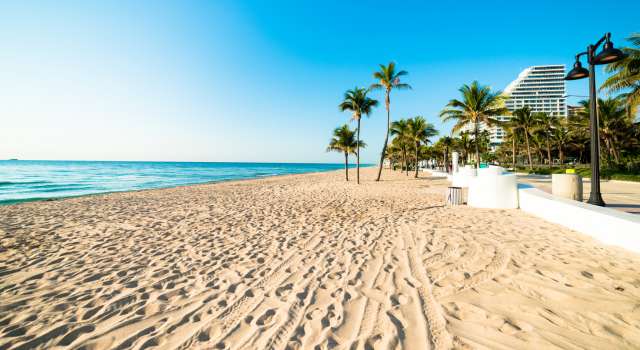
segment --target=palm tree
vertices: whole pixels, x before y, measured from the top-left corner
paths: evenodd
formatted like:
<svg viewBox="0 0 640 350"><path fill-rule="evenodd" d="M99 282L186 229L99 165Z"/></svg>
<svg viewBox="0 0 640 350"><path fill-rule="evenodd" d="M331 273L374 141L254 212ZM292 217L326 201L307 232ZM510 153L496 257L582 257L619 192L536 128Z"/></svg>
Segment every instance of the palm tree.
<svg viewBox="0 0 640 350"><path fill-rule="evenodd" d="M468 157L469 153L472 152L472 149L474 145L474 139L470 137L470 133L468 131L464 131L459 133L459 137L457 143L457 145L462 154L463 165L464 164L466 164Z"/></svg>
<svg viewBox="0 0 640 350"><path fill-rule="evenodd" d="M337 127L333 132L334 137L330 140L330 144L326 151L326 152L333 151L344 153L345 157L345 178L348 182L348 156L351 154L357 154L358 141L356 139L356 130L350 130L348 124L345 124L340 127ZM366 144L361 140L359 140L359 147L362 148L366 147Z"/></svg>
<svg viewBox="0 0 640 350"><path fill-rule="evenodd" d="M446 105L453 109L445 109L439 113L439 117L444 117L443 122L452 119L458 121L452 130L452 134L456 134L460 129L469 124L473 125L476 153L476 157L479 165L478 126L478 122L483 122L489 125L496 125L503 126L505 124L493 118L498 116L509 115L509 111L503 101L509 98L500 91L491 92L490 86L480 86L477 81L474 81L471 86L463 85L459 90L462 95L462 100L453 99Z"/></svg>
<svg viewBox="0 0 640 350"><path fill-rule="evenodd" d="M537 112L538 125L537 129L544 131L546 136L547 150L547 154L549 162L548 169L551 169L551 165L550 140L549 133L551 128L559 127L561 120L559 117L552 114L550 115L544 112Z"/></svg>
<svg viewBox="0 0 640 350"><path fill-rule="evenodd" d="M406 147L410 140L408 137L409 127L408 122L403 118L402 120L391 122L390 134L396 137L394 139L392 142L401 149L402 159L404 165L400 167L402 172L404 166L407 162L406 151ZM408 175L408 163L407 165L407 177Z"/></svg>
<svg viewBox="0 0 640 350"><path fill-rule="evenodd" d="M558 155L560 164L564 163L563 158L564 154L563 153L563 147L568 144L571 139L571 131L567 127L566 123L562 122L560 125L555 128L552 134L554 143L557 148L559 153Z"/></svg>
<svg viewBox="0 0 640 350"><path fill-rule="evenodd" d="M374 84L369 87L369 91L375 91L385 89L386 95L385 103L387 112L387 130L383 149L381 157L381 161L376 181L380 181L382 166L382 161L385 157L385 154L388 142L390 127L390 93L392 89L396 89L400 90L407 89L413 89L409 84L400 83L399 77L402 76L408 75L408 72L403 70L398 72L395 71L396 63L392 61L386 67L380 63L381 70L373 73L373 77L379 81L379 84Z"/></svg>
<svg viewBox="0 0 640 350"><path fill-rule="evenodd" d="M543 132L538 131L540 132L535 132L531 135L532 147L534 151L538 154L539 160L539 165L543 165L544 153L545 149L543 140L544 136Z"/></svg>
<svg viewBox="0 0 640 350"><path fill-rule="evenodd" d="M440 147L443 153L444 164L445 168L445 172L449 172L448 156L449 150L450 147L453 142L453 138L449 136L442 136L438 141L436 145Z"/></svg>
<svg viewBox="0 0 640 350"><path fill-rule="evenodd" d="M360 120L363 115L368 117L372 112L373 108L378 106L378 101L367 97L368 90L356 87L352 90L347 90L344 95L344 101L339 106L340 112L349 111L354 113L350 121L357 119L357 138L356 155L357 159L356 176L356 183L359 184L359 157L360 153L359 149L360 131Z"/></svg>
<svg viewBox="0 0 640 350"><path fill-rule="evenodd" d="M432 158L433 158L434 152L434 147L432 146L422 145L419 150L419 159L422 160L426 160Z"/></svg>
<svg viewBox="0 0 640 350"><path fill-rule="evenodd" d="M619 164L619 157L617 148L614 141L617 137L628 133L630 121L626 118L623 98L617 97L615 98L608 98L605 100L598 98L598 110L599 132L601 140L604 141L607 153L608 167L611 167L611 161L610 157L612 149L617 162L615 163ZM573 126L578 130L583 133L589 132L590 127L590 116L589 112L590 102L586 100L578 102L585 108L579 112L573 119Z"/></svg>
<svg viewBox="0 0 640 350"><path fill-rule="evenodd" d="M640 105L640 32L628 35L627 40L635 47L622 47L621 50L630 56L620 61L608 64L604 68L605 73L614 73L601 86L598 91L608 89L606 95L617 93L623 91L629 91L620 95L624 100L627 116L630 120L635 118L631 117L636 114Z"/></svg>
<svg viewBox="0 0 640 350"><path fill-rule="evenodd" d="M393 165L394 164L396 159L402 161L402 152L401 148L397 147L393 142L387 146L386 157L389 159L390 163L390 170Z"/></svg>
<svg viewBox="0 0 640 350"><path fill-rule="evenodd" d="M508 123L507 131L508 129L509 131L509 135L508 133L507 140L512 140L512 157L513 169L515 170L516 166L517 148L515 147L519 147L522 140L520 135L515 127L515 125L512 118Z"/></svg>
<svg viewBox="0 0 640 350"><path fill-rule="evenodd" d="M567 141L566 145L572 149L579 152L578 162L582 164L582 157L584 152L590 147L589 143L591 139L585 135L580 133L575 130L571 129L568 133L569 133L568 141ZM565 124L569 126L571 124Z"/></svg>
<svg viewBox="0 0 640 350"><path fill-rule="evenodd" d="M483 154L483 159L486 157L484 156L490 152L489 146L490 148L490 135L489 131L485 129L479 135L479 147L482 152L481 154Z"/></svg>
<svg viewBox="0 0 640 350"><path fill-rule="evenodd" d="M439 132L435 128L433 124L428 122L421 116L416 116L415 118L409 119L408 123L407 138L412 141L415 148L415 173L414 178L418 178L418 172L419 150L422 142L429 143L428 137L438 136Z"/></svg>
<svg viewBox="0 0 640 350"><path fill-rule="evenodd" d="M518 109L514 111L513 116L510 121L512 122L513 127L517 130L521 130L525 136L526 141L528 158L530 170L532 170L532 164L531 149L530 144L531 132L537 127L538 123L536 116L532 114L530 109L527 105L522 108Z"/></svg>

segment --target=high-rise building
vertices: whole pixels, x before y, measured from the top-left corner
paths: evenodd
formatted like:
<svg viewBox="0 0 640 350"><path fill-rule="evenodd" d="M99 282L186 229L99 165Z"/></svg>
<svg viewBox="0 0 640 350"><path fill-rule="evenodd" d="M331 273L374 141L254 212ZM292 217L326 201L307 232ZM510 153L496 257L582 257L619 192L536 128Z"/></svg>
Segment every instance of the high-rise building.
<svg viewBox="0 0 640 350"><path fill-rule="evenodd" d="M543 112L560 116L566 118L568 114L565 102L565 82L563 78L565 75L565 65L548 65L544 66L535 66L528 68L521 72L517 79L512 82L503 92L512 99L506 101L506 106L512 114L515 110L525 106L529 106L532 112ZM483 123L479 123L478 131L488 130L490 133L491 148L493 152L497 146L502 143L507 134L504 128L495 126L489 127ZM511 116L497 117L497 119L504 122L508 122ZM465 129L471 131L474 129L470 123Z"/></svg>

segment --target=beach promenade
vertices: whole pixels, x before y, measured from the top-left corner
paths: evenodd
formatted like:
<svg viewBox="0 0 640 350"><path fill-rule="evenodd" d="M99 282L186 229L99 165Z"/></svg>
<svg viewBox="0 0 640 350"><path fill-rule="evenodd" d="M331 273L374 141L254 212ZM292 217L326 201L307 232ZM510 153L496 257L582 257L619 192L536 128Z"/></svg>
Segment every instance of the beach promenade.
<svg viewBox="0 0 640 350"><path fill-rule="evenodd" d="M590 237L518 210L496 210L444 205L446 179L435 179L420 171L418 179L385 169L381 182L373 181L377 168L361 168L361 185L344 181L344 170L73 198L48 202L33 202L0 207L0 349L380 349L640 349L640 254L603 244Z"/></svg>
<svg viewBox="0 0 640 350"><path fill-rule="evenodd" d="M640 183L615 181L601 180L601 193L607 208L618 210L638 215L640 215ZM552 180L551 176L536 175L518 174L518 182L530 185L552 194ZM585 202L588 200L591 188L591 180L587 178L583 178L583 197Z"/></svg>

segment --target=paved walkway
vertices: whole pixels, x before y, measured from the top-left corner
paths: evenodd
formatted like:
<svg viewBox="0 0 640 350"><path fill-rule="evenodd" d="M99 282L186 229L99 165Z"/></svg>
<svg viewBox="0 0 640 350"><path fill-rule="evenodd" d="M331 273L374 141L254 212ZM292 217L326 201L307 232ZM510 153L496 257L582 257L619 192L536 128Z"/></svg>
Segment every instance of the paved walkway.
<svg viewBox="0 0 640 350"><path fill-rule="evenodd" d="M618 182L605 180L601 180L601 193L607 208L628 212L633 214L640 215L640 183L634 183ZM531 185L551 194L552 182L551 176L518 174L518 182L521 183ZM589 197L591 188L591 183L590 179L583 179L583 197L586 203Z"/></svg>

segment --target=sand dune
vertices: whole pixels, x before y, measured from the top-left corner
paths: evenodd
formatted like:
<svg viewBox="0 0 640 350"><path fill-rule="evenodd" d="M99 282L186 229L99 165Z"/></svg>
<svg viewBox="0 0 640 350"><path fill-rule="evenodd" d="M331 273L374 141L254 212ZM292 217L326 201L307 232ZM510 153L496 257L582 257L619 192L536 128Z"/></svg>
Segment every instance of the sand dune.
<svg viewBox="0 0 640 350"><path fill-rule="evenodd" d="M365 168L361 186L343 182L344 171L298 175L104 195L0 207L0 349L456 349L640 349L640 255L615 247L517 210L489 210L460 206L444 206L444 181L426 177L416 179L386 170L382 182L373 182L374 168Z"/></svg>

